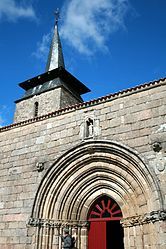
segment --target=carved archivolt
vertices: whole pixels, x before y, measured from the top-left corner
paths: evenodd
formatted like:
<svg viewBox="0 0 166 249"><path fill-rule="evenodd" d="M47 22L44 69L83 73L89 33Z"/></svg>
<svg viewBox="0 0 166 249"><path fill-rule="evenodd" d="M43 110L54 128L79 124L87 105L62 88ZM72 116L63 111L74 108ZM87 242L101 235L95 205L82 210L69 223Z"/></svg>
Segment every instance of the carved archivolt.
<svg viewBox="0 0 166 249"><path fill-rule="evenodd" d="M88 139L87 141L68 151L60 157L56 161L48 170L44 176L38 189L35 199L31 216L28 223L29 228L36 227L37 237L35 234L37 248L50 248L53 238L57 236L63 232L63 228L68 227L72 233L77 233L78 243L81 249L87 248L87 237L85 236L89 225L87 221L90 208L94 202L101 196L106 195L114 199L122 212L122 217L130 217L121 220L123 227L127 227L164 220L166 215L164 211L150 212L153 210L163 210L163 200L158 183L153 174L144 162L135 151L116 142L110 141L106 141L92 140ZM43 235L49 230L51 238L48 242ZM143 211L142 206L147 214L141 215ZM60 243L57 238L56 244Z"/></svg>
<svg viewBox="0 0 166 249"><path fill-rule="evenodd" d="M94 201L101 195L107 195L114 198L122 210L123 217L130 217L143 212L139 207L144 205L146 212L151 212L151 210L162 210L163 206L162 205L163 201L158 183L155 179L155 177L143 161L135 151L116 142L110 141L91 141L89 140L76 147L71 149L59 158L48 170L42 180L36 195L31 217L49 220L87 220L89 208Z"/></svg>

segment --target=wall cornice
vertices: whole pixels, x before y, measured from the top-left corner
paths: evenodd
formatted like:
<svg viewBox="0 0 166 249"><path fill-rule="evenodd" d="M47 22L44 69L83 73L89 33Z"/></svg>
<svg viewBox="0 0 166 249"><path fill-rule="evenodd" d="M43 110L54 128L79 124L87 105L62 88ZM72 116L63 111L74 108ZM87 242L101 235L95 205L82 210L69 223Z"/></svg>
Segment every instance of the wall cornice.
<svg viewBox="0 0 166 249"><path fill-rule="evenodd" d="M58 110L47 114L42 116L37 117L27 120L23 121L6 126L0 128L0 132L8 131L9 130L20 127L30 124L48 119L54 117L61 115L81 109L89 107L103 103L114 100L118 98L126 97L126 96L140 92L164 85L166 85L166 78L161 78L161 79L153 81L130 88L111 94L92 100L69 106Z"/></svg>

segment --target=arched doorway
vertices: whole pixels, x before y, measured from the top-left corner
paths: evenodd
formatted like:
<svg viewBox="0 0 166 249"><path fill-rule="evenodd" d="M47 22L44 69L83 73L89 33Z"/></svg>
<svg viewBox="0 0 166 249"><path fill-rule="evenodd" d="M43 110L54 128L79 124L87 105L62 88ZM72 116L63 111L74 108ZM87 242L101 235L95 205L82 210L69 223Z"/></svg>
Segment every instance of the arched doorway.
<svg viewBox="0 0 166 249"><path fill-rule="evenodd" d="M76 239L76 247L79 249L88 249L88 232L90 237L91 230L88 231L89 223L91 223L90 230L94 221L99 222L98 218L107 223L100 223L100 228L99 235L93 237L101 240L101 231L105 230L106 239L103 240L109 242L102 247L91 247L90 249L121 249L121 247L109 245L108 243L113 243L113 239L120 235L123 237L123 230L118 230L120 221L122 214L115 213L120 207L124 217L121 221L124 231L124 247L129 249L138 247L137 242L139 241L140 248L144 248L147 243L153 247L151 240L152 236L157 238L158 234L158 224L156 221L152 229L150 222L158 219L155 212L161 213L163 200L156 179L153 174L144 162L135 151L120 144L112 141L91 141L89 140L62 154L47 171L43 177L40 184L35 198L31 216L28 223L29 234L32 234L32 239L34 242L34 248L47 249L57 249L61 248L61 243L60 236L63 232L63 228L67 226L72 234ZM91 216L97 203L102 210L107 211L98 217ZM108 207L108 197L110 201L109 211L111 210L111 217L108 216L108 209L102 207L102 199L99 198L104 198L105 207ZM117 209L112 209L112 205L117 204ZM146 233L147 229L150 233L148 238ZM101 211L99 207L98 212Z"/></svg>
<svg viewBox="0 0 166 249"><path fill-rule="evenodd" d="M90 223L88 235L88 249L124 249L123 238L123 229L120 223L120 221L122 218L122 213L120 208L118 204L111 198L105 195L104 195L100 197L91 205L90 212L89 211L88 219Z"/></svg>

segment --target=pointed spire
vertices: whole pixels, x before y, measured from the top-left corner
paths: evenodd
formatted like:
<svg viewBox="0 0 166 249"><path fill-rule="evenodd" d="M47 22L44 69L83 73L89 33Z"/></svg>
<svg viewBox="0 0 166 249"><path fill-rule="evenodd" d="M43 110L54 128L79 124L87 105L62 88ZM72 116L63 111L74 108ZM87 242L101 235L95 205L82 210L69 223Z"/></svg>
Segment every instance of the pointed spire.
<svg viewBox="0 0 166 249"><path fill-rule="evenodd" d="M50 49L47 63L46 70L47 71L49 71L55 69L59 67L61 67L65 68L64 60L63 55L61 43L58 30L59 13L59 9L58 8L55 12L55 20L54 33Z"/></svg>

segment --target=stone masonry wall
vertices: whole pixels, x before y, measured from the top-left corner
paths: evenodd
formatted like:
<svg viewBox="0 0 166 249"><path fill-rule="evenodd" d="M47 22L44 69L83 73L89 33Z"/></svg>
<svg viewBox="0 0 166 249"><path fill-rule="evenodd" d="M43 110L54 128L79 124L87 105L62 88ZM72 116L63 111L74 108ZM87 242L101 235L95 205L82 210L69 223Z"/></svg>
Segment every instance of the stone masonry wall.
<svg viewBox="0 0 166 249"><path fill-rule="evenodd" d="M166 195L166 188L164 180L166 175L165 161L166 145L166 85L163 85L130 94L125 94L118 98L105 102L80 109L67 112L58 116L49 118L44 120L13 128L9 130L0 132L0 249L24 249L26 243L32 243L28 241L26 224L30 216L35 195L40 182L45 172L60 155L83 141L85 134L85 120L89 117L95 120L95 126L94 139L111 140L119 142L136 150L149 167L156 174L163 195ZM15 122L31 117L32 115L26 117L26 112L30 109L28 104L26 108L26 102L33 105L34 99L18 103L18 107L15 118ZM45 168L43 172L38 172L36 165L41 162L44 162ZM47 111L47 98L51 96L51 92L46 93L42 96ZM161 149L157 151L152 148L153 143L157 141L161 145ZM36 95L35 101L41 97ZM52 99L54 105L56 105L56 100ZM59 90L56 95L59 96ZM41 110L40 114L44 114Z"/></svg>
<svg viewBox="0 0 166 249"><path fill-rule="evenodd" d="M62 88L61 93L61 94L60 108L65 108L65 107L77 104L81 102L78 96L77 98L72 95L69 91L64 88Z"/></svg>
<svg viewBox="0 0 166 249"><path fill-rule="evenodd" d="M52 110L57 110L61 107L60 106L61 88L56 88L56 89L37 95L36 95L31 98L26 99L21 101L16 104L16 108L14 120L15 123L28 119L34 118L35 108L35 102L37 102L39 103L38 110L38 116L40 116L48 113L54 111Z"/></svg>
<svg viewBox="0 0 166 249"><path fill-rule="evenodd" d="M53 90L37 95L36 95L31 98L26 99L21 101L16 104L16 108L14 120L15 123L29 119L34 118L35 108L35 102L38 102L38 116L44 115L53 111L57 110L61 108L65 108L66 106L73 105L81 102L77 99L70 93L62 87L60 87Z"/></svg>

